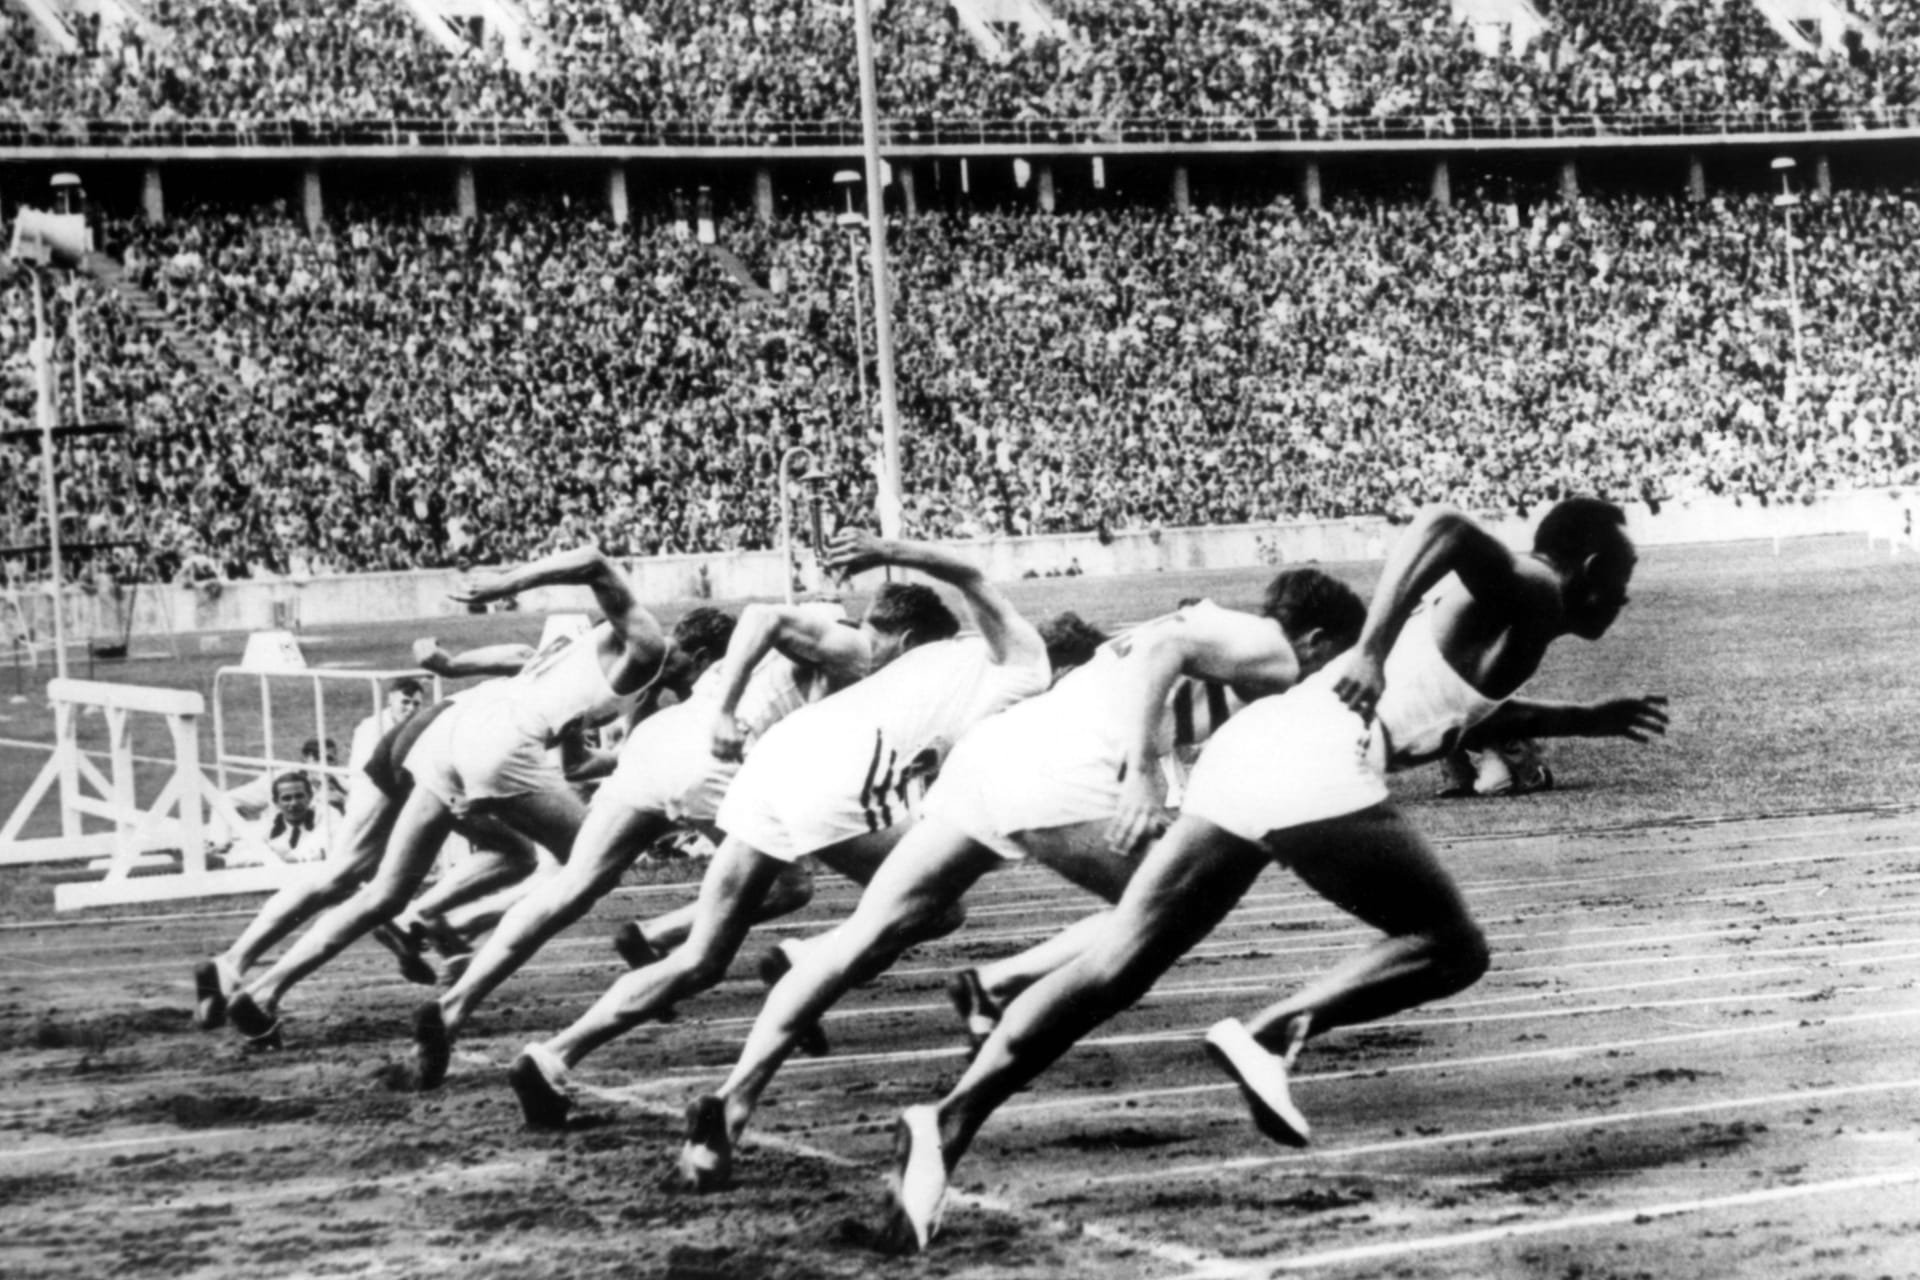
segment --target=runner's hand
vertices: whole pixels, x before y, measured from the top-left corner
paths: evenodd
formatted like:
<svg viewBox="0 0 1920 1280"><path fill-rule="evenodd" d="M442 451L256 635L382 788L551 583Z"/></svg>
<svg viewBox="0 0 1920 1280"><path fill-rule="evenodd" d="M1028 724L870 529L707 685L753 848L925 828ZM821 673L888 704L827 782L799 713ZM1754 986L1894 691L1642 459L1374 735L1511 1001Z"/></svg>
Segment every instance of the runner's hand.
<svg viewBox="0 0 1920 1280"><path fill-rule="evenodd" d="M745 734L739 721L733 714L725 711L719 711L714 715L710 747L712 756L722 761L738 762L744 759Z"/></svg>
<svg viewBox="0 0 1920 1280"><path fill-rule="evenodd" d="M1346 669L1334 685L1334 692L1345 705L1359 715L1364 723L1371 723L1385 685L1384 666L1382 661L1356 651L1349 656Z"/></svg>
<svg viewBox="0 0 1920 1280"><path fill-rule="evenodd" d="M1130 857L1159 837L1170 826L1171 816L1161 802L1157 789L1136 770L1122 784L1120 797L1106 833L1109 850L1121 857Z"/></svg>
<svg viewBox="0 0 1920 1280"><path fill-rule="evenodd" d="M820 562L825 570L843 580L865 570L887 563L885 542L869 531L855 528L842 528L833 535Z"/></svg>
<svg viewBox="0 0 1920 1280"><path fill-rule="evenodd" d="M1590 707L1591 725L1587 736L1624 737L1635 742L1646 743L1651 736L1665 735L1669 720L1666 696L1654 695L1637 698L1624 698L1597 702Z"/></svg>

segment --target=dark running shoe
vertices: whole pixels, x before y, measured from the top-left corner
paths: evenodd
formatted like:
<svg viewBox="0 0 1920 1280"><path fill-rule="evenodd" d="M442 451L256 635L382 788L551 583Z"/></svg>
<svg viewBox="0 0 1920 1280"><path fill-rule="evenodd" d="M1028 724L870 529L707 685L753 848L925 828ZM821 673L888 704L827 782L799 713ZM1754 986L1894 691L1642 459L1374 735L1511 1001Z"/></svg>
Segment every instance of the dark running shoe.
<svg viewBox="0 0 1920 1280"><path fill-rule="evenodd" d="M612 945L630 971L645 968L663 959L666 953L653 946L645 937L637 922L627 922L616 931L612 939ZM667 1006L656 1011L652 1016L653 1020L664 1023L677 1020L677 1009L673 1006Z"/></svg>
<svg viewBox="0 0 1920 1280"><path fill-rule="evenodd" d="M630 921L621 926L613 935L612 946L630 970L637 970L650 966L662 958L662 953L648 942L638 923Z"/></svg>
<svg viewBox="0 0 1920 1280"><path fill-rule="evenodd" d="M417 985L434 986L438 980L438 974L421 953L413 937L388 922L375 927L372 935L375 941L392 953L398 962L401 975L408 981Z"/></svg>
<svg viewBox="0 0 1920 1280"><path fill-rule="evenodd" d="M566 1084L564 1064L541 1044L530 1044L515 1059L508 1070L508 1080L519 1101L528 1128L552 1130L564 1129L573 1104Z"/></svg>
<svg viewBox="0 0 1920 1280"><path fill-rule="evenodd" d="M999 1023L1004 1007L988 992L975 969L969 967L953 975L947 986L947 994L963 1023L969 1044L969 1059L975 1057Z"/></svg>
<svg viewBox="0 0 1920 1280"><path fill-rule="evenodd" d="M244 1039L244 1048L250 1052L278 1051L285 1046L280 1019L263 1011L246 991L235 993L228 1001L226 1010L228 1021Z"/></svg>
<svg viewBox="0 0 1920 1280"><path fill-rule="evenodd" d="M763 954L758 966L758 974L763 984L771 990L792 968L792 963L784 944L776 944ZM795 1042L795 1048L806 1057L823 1057L831 1055L831 1045L818 1021L800 1032Z"/></svg>
<svg viewBox="0 0 1920 1280"><path fill-rule="evenodd" d="M680 1187L686 1191L704 1192L724 1189L732 1184L732 1154L723 1101L715 1095L704 1095L687 1106L685 1139L677 1164Z"/></svg>
<svg viewBox="0 0 1920 1280"><path fill-rule="evenodd" d="M452 1041L445 1024L441 1008L437 1001L428 1001L417 1007L414 1018L415 1066L414 1086L416 1091L425 1092L437 1089L444 1081L450 1065Z"/></svg>
<svg viewBox="0 0 1920 1280"><path fill-rule="evenodd" d="M217 959L208 959L193 966L196 1002L192 1018L193 1025L200 1030L214 1030L224 1025L227 1019L228 1003Z"/></svg>

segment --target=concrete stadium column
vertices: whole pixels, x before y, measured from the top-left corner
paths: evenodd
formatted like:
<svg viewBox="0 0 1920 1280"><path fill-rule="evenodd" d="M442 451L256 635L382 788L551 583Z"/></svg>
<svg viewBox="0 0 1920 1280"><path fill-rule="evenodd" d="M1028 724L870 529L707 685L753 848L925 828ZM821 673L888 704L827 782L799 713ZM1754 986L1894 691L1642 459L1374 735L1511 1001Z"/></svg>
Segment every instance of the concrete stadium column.
<svg viewBox="0 0 1920 1280"><path fill-rule="evenodd" d="M1827 153L1821 152L1815 157L1814 174L1815 189L1822 198L1831 198L1833 191L1830 159Z"/></svg>
<svg viewBox="0 0 1920 1280"><path fill-rule="evenodd" d="M1321 168L1317 161L1309 161L1302 167L1300 181L1301 198L1306 210L1320 212L1324 206L1324 188Z"/></svg>
<svg viewBox="0 0 1920 1280"><path fill-rule="evenodd" d="M631 216L627 167L620 163L613 163L608 166L606 173L606 189L608 214L613 226L622 227L629 225Z"/></svg>
<svg viewBox="0 0 1920 1280"><path fill-rule="evenodd" d="M1184 215L1191 212L1192 203L1191 198L1190 171L1185 164L1177 164L1172 168L1170 191L1170 201L1173 212Z"/></svg>
<svg viewBox="0 0 1920 1280"><path fill-rule="evenodd" d="M896 161L893 165L894 174L901 188L902 206L907 217L915 217L919 211L916 169L910 163Z"/></svg>
<svg viewBox="0 0 1920 1280"><path fill-rule="evenodd" d="M763 223L771 223L775 216L775 205L773 176L769 166L763 164L756 166L754 173L754 203L757 220Z"/></svg>
<svg viewBox="0 0 1920 1280"><path fill-rule="evenodd" d="M1053 165L1049 159L1034 163L1038 203L1041 211L1050 214L1056 210L1056 191Z"/></svg>
<svg viewBox="0 0 1920 1280"><path fill-rule="evenodd" d="M1687 194L1689 199L1696 202L1704 201L1707 197L1707 184L1703 161L1696 152L1688 156L1688 171Z"/></svg>
<svg viewBox="0 0 1920 1280"><path fill-rule="evenodd" d="M1559 185L1561 200L1570 203L1576 202L1580 197L1579 173L1576 162L1570 158L1562 161L1559 174Z"/></svg>
<svg viewBox="0 0 1920 1280"><path fill-rule="evenodd" d="M324 200L322 180L318 164L309 162L302 169L300 183L300 205L305 226L309 233L317 232L324 219Z"/></svg>
<svg viewBox="0 0 1920 1280"><path fill-rule="evenodd" d="M164 191L159 166L155 164L146 164L142 172L141 204L146 223L157 224L165 221Z"/></svg>
<svg viewBox="0 0 1920 1280"><path fill-rule="evenodd" d="M1449 162L1444 158L1438 158L1433 165L1430 184L1430 198L1432 203L1442 209L1452 208L1450 170Z"/></svg>
<svg viewBox="0 0 1920 1280"><path fill-rule="evenodd" d="M455 179L455 199L457 216L464 221L473 221L477 216L477 200L475 174L471 162L463 161L457 167Z"/></svg>

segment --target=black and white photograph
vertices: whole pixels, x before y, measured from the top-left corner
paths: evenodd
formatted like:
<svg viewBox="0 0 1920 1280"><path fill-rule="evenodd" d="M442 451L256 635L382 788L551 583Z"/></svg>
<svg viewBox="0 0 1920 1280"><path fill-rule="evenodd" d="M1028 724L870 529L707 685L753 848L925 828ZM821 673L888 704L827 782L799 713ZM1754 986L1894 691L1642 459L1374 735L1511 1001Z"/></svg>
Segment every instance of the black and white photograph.
<svg viewBox="0 0 1920 1280"><path fill-rule="evenodd" d="M1920 1266L1920 6L1898 0L0 0L0 1221L0 1275L22 1279L1280 1280L1916 1280Z"/></svg>

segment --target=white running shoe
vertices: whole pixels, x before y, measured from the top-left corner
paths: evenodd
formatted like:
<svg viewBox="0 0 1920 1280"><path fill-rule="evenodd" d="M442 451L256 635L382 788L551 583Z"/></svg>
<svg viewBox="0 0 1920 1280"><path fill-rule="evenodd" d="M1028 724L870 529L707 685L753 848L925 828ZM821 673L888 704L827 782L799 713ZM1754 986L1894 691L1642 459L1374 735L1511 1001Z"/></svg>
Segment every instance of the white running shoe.
<svg viewBox="0 0 1920 1280"><path fill-rule="evenodd" d="M1229 1018L1216 1023L1205 1034L1205 1045L1211 1059L1237 1083L1249 1105L1257 1128L1266 1136L1285 1145L1301 1147L1309 1145L1311 1133L1309 1122L1291 1101L1286 1061L1264 1049L1239 1020Z"/></svg>
<svg viewBox="0 0 1920 1280"><path fill-rule="evenodd" d="M881 1243L890 1253L909 1254L924 1251L939 1229L949 1183L938 1127L937 1111L932 1105L909 1107L900 1114L895 1133L895 1166L889 1178L890 1210L881 1234Z"/></svg>

